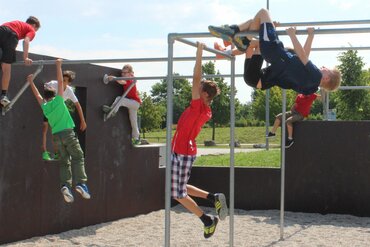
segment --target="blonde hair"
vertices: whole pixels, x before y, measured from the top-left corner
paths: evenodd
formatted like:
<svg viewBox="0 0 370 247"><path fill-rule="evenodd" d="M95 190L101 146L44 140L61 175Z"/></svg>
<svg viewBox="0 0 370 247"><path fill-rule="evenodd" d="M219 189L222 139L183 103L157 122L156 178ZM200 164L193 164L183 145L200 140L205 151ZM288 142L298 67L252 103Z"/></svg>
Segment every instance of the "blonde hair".
<svg viewBox="0 0 370 247"><path fill-rule="evenodd" d="M340 71L336 68L334 68L333 70L332 68L330 75L330 79L327 85L324 89L327 91L331 92L337 90L340 85L341 81L341 75Z"/></svg>
<svg viewBox="0 0 370 247"><path fill-rule="evenodd" d="M122 70L128 70L129 73L133 73L134 71L133 72L133 67L129 64L127 64L123 66Z"/></svg>

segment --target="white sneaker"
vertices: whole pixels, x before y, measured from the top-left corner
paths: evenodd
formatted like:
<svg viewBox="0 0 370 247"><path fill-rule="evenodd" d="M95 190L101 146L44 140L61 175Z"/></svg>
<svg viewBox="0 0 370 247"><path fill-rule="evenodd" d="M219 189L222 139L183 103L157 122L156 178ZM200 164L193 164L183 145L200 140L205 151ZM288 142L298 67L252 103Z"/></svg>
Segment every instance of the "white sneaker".
<svg viewBox="0 0 370 247"><path fill-rule="evenodd" d="M71 192L70 188L66 187L68 186L63 186L61 189L61 193L63 194L64 200L68 203L72 203L74 200L74 198Z"/></svg>
<svg viewBox="0 0 370 247"><path fill-rule="evenodd" d="M6 107L9 103L10 105L10 100L9 99L6 95L2 95L0 99L0 104L4 107Z"/></svg>

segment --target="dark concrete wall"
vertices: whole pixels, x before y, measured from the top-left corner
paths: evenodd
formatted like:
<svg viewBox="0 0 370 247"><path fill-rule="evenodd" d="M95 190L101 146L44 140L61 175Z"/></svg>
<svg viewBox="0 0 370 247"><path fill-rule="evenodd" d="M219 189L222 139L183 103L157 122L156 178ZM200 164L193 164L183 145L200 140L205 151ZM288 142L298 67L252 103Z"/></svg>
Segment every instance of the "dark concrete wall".
<svg viewBox="0 0 370 247"><path fill-rule="evenodd" d="M348 214L370 217L370 121L353 122L339 121L332 122L324 121L303 121L295 125L294 134L295 143L292 147L286 150L285 197L285 209L290 211L323 213L337 213ZM235 208L250 210L251 209L280 209L280 169L235 168ZM229 198L229 168L213 168L193 167L190 183L212 192L224 192ZM211 206L204 200L197 200L203 205Z"/></svg>
<svg viewBox="0 0 370 247"><path fill-rule="evenodd" d="M84 110L88 126L82 141L85 146L85 159L87 175L89 179L88 183L92 196L92 200L84 200L74 191L75 202L71 204L65 203L60 192L59 181L59 162L44 162L41 158L41 131L43 118L41 109L29 88L5 116L0 117L0 243L5 243L36 236L59 232L99 223L150 212L164 207L164 169L158 169L159 147L135 148L131 145L131 128L129 123L127 110L122 108L116 116L104 122L101 108L102 104L111 104L116 96L122 94L122 88L115 83L106 85L102 83L102 76L106 73L114 73L120 70L94 65L63 65L63 69L73 70L78 74L73 85L83 89L86 97L80 98L81 104L86 106ZM36 70L36 66L27 67L23 66L13 66L11 83L9 93L11 99L26 82L26 76ZM42 83L56 78L55 65L45 65L43 70L35 80L37 87L42 90ZM38 56L33 54L31 58L35 60L56 58ZM49 151L53 150L49 142Z"/></svg>

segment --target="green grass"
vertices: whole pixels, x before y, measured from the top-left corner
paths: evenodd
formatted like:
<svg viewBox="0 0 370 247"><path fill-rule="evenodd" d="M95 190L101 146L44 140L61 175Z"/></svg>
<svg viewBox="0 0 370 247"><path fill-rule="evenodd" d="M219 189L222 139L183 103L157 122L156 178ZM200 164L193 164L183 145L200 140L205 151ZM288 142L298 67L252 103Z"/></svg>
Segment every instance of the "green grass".
<svg viewBox="0 0 370 247"><path fill-rule="evenodd" d="M265 139L266 131L265 127L236 127L235 130L235 140L237 140L242 144L258 144L265 143ZM216 128L215 142L218 144L226 144L230 142L230 128L226 127ZM145 137L149 142L166 143L166 130L157 131L148 133L145 133ZM204 141L212 139L212 128L203 128L196 140L199 146L200 145L204 144ZM269 140L269 144L280 145L280 131L277 131L277 137Z"/></svg>
<svg viewBox="0 0 370 247"><path fill-rule="evenodd" d="M245 153L235 153L234 157L234 161L235 167L269 167L280 168L280 149L272 149L268 151L267 150ZM230 155L229 154L225 155L204 155L197 158L193 166L220 166L224 167L226 166L230 166Z"/></svg>

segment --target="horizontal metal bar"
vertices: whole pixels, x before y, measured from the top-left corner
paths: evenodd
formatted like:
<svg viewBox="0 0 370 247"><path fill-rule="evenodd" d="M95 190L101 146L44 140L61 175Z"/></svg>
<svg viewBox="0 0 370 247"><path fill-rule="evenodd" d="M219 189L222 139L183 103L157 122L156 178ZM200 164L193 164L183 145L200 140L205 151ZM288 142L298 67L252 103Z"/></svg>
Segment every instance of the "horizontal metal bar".
<svg viewBox="0 0 370 247"><path fill-rule="evenodd" d="M315 51L332 51L349 50L370 50L370 46L361 46L359 47L324 47L320 48L320 47L313 48L310 50Z"/></svg>
<svg viewBox="0 0 370 247"><path fill-rule="evenodd" d="M314 33L315 35L324 34L338 34L357 33L370 33L370 27L363 27L361 28L342 28L322 29L315 29ZM246 32L240 32L234 35L236 36L240 36L253 35L257 36L260 34L256 31L250 31ZM296 30L296 35L300 35L307 34L307 30ZM287 35L286 31L280 31L278 30L275 32L279 35Z"/></svg>
<svg viewBox="0 0 370 247"><path fill-rule="evenodd" d="M368 89L369 91L370 87L370 86L341 86L337 89L344 90L353 90L364 89Z"/></svg>
<svg viewBox="0 0 370 247"><path fill-rule="evenodd" d="M205 46L204 49L204 50L217 54L221 55L225 57L233 59L232 58L235 56L230 55L215 49ZM195 42L191 41L181 38L176 38L176 40L185 44L191 45L192 46L197 47L197 44Z"/></svg>
<svg viewBox="0 0 370 247"><path fill-rule="evenodd" d="M166 57L162 57L164 58L140 58L118 59L101 59L79 60L63 60L63 64L67 64L71 65L78 64L89 64L96 63L94 64L105 63L128 63L149 62L167 62L168 58ZM55 65L55 60L35 60L37 61L33 61L32 65ZM193 61L197 58L193 57L174 57L173 60L176 61ZM206 56L202 58L204 59L202 60L214 60L217 58L214 56ZM18 62L11 64L14 65L25 65L24 62Z"/></svg>
<svg viewBox="0 0 370 247"><path fill-rule="evenodd" d="M341 21L326 21L308 22L299 22L283 23L279 23L278 27L300 26L315 26L334 25L344 25L363 24L370 24L370 20L345 20Z"/></svg>

